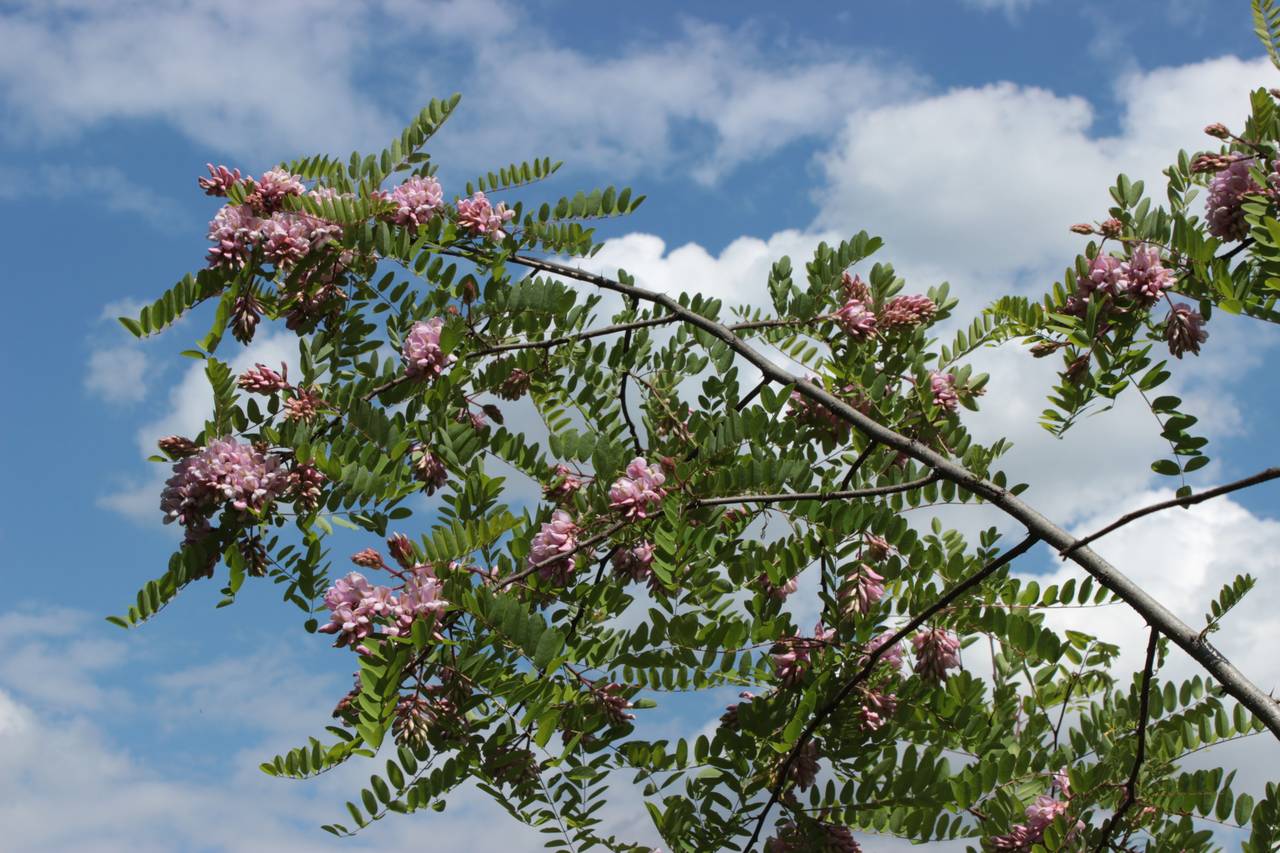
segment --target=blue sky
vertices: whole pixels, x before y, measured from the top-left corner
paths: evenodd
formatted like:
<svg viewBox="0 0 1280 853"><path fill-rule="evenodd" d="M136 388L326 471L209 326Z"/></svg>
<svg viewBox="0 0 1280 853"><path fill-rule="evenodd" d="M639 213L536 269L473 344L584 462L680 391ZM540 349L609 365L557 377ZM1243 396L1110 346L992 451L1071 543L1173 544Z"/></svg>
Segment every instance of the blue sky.
<svg viewBox="0 0 1280 853"><path fill-rule="evenodd" d="M0 667L1 809L8 837L25 849L259 850L324 848L317 825L338 817L360 771L301 788L262 777L255 764L320 729L348 680L345 657L297 630L299 619L266 588L249 589L235 609L213 611L216 587L194 588L145 629L127 634L102 622L163 568L176 536L159 523L157 470L143 461L145 444L200 417L202 398L177 353L199 334L199 317L158 340L136 344L110 319L203 263L205 224L216 208L194 185L207 160L255 172L295 154L380 147L429 97L462 91L463 109L435 146L448 193L477 171L544 154L567 162L548 194L626 182L650 198L632 220L610 225L602 262L625 267L656 288L699 288L736 302L761 302L768 263L865 228L889 238L885 254L921 289L946 278L972 312L1001 292L1041 293L1082 245L1065 227L1104 215L1107 182L1121 169L1151 182L1179 147L1197 147L1207 121L1239 121L1249 86L1280 84L1253 39L1245 2L1073 3L997 0L806 4L802 15L773 3L370 2L135 2L131 0L0 2L0 218L6 238L5 287L17 300L0 347L10 415L1 421L0 562L12 584L0 630L10 651ZM1147 413L1130 401L1058 443L1035 426L1050 368L1012 349L981 354L979 363L996 377L974 429L1016 439L1007 468L1055 518L1086 529L1156 495L1147 464L1161 452ZM1102 551L1192 619L1230 573L1247 570L1274 583L1280 550L1275 493L1264 489L1118 535ZM1277 414L1268 329L1215 317L1205 355L1176 375L1217 449L1202 482L1221 482L1272 463L1269 425ZM397 843L424 831L469 832L474 850L537 849L476 799L439 817L396 820L353 845ZM1280 665L1260 649L1275 618L1256 602L1222 645L1266 689L1280 681ZM1139 628L1110 613L1066 621L1128 640ZM1265 777L1262 747L1222 754L1254 781ZM665 711L660 726L697 726L718 711L694 706ZM974 530L971 509L945 515L947 521ZM281 357L267 341L247 357Z"/></svg>

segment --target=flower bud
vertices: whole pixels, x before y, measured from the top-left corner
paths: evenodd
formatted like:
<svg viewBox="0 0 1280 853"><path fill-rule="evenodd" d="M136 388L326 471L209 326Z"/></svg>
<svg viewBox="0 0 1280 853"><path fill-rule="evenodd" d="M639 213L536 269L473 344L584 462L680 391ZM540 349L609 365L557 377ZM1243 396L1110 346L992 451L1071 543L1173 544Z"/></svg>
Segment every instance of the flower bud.
<svg viewBox="0 0 1280 853"><path fill-rule="evenodd" d="M178 459L193 456L202 449L191 440L183 436L171 435L158 440L157 444L160 450L172 459Z"/></svg>
<svg viewBox="0 0 1280 853"><path fill-rule="evenodd" d="M1076 234L1087 235L1094 233L1093 226L1087 223L1079 223L1071 226L1069 230Z"/></svg>
<svg viewBox="0 0 1280 853"><path fill-rule="evenodd" d="M416 555L411 542L403 533L393 533L387 540L387 544L392 557L402 568L409 569L416 565Z"/></svg>
<svg viewBox="0 0 1280 853"><path fill-rule="evenodd" d="M1219 139L1227 139L1231 136L1230 132L1226 126L1220 123L1213 123L1203 128L1206 134Z"/></svg>

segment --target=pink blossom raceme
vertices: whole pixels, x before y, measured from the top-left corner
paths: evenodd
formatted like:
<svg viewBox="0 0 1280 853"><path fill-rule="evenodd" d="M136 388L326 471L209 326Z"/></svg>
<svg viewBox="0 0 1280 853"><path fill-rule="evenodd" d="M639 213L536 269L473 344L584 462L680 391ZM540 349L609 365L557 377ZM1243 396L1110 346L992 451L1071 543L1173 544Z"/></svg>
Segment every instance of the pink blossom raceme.
<svg viewBox="0 0 1280 853"><path fill-rule="evenodd" d="M847 827L826 823L819 824L811 831L817 833L818 837L807 837L799 825L791 820L778 825L777 835L766 840L763 853L861 853L862 849Z"/></svg>
<svg viewBox="0 0 1280 853"><path fill-rule="evenodd" d="M780 650L771 654L775 671L783 687L794 687L802 681L808 670L812 645L809 640L799 637L785 637L778 641Z"/></svg>
<svg viewBox="0 0 1280 853"><path fill-rule="evenodd" d="M278 212L262 222L261 235L265 258L277 267L286 268L300 261L312 249L311 236L311 228L301 214Z"/></svg>
<svg viewBox="0 0 1280 853"><path fill-rule="evenodd" d="M282 469L278 458L260 452L249 444L240 444L230 438L213 440L198 454L180 460L173 467L174 474L167 482L161 498L161 509L165 516L165 523L176 521L188 527L202 525L223 503L239 511L259 512L269 508L288 488L288 473Z"/></svg>
<svg viewBox="0 0 1280 853"><path fill-rule="evenodd" d="M943 682L948 676L948 670L960 667L959 655L960 643L958 637L953 633L944 629L929 629L917 633L912 639L916 655L915 672L925 678Z"/></svg>
<svg viewBox="0 0 1280 853"><path fill-rule="evenodd" d="M280 209L283 200L287 195L300 196L306 190L301 178L282 169L274 169L266 172L259 178L249 198L249 203L263 215L269 215Z"/></svg>
<svg viewBox="0 0 1280 853"><path fill-rule="evenodd" d="M452 364L457 358L452 355L446 355L440 347L441 332L444 326L444 318L437 317L430 320L415 323L403 342L402 356L408 376L422 376L432 379L438 378L446 367Z"/></svg>
<svg viewBox="0 0 1280 853"><path fill-rule="evenodd" d="M1255 160L1244 157L1234 157L1227 166L1217 173L1210 183L1206 203L1206 220L1210 234L1224 241L1238 241L1248 235L1248 225L1244 217L1243 204L1246 195L1261 193L1262 189L1249 172Z"/></svg>
<svg viewBox="0 0 1280 853"><path fill-rule="evenodd" d="M1184 303L1175 303L1165 323L1164 335L1170 351L1175 357L1180 358L1187 352L1199 355L1200 345L1208 339L1208 332L1203 329L1203 317L1189 305Z"/></svg>
<svg viewBox="0 0 1280 853"><path fill-rule="evenodd" d="M201 452L202 448L190 439L183 436L171 435L158 440L157 445L160 450L173 459L189 457Z"/></svg>
<svg viewBox="0 0 1280 853"><path fill-rule="evenodd" d="M543 493L546 498L561 503L569 501L572 497L582 486L582 479L565 464L557 464L552 472L554 479L543 487Z"/></svg>
<svg viewBox="0 0 1280 853"><path fill-rule="evenodd" d="M421 447L415 452L414 471L416 479L424 484L424 490L429 497L448 483L448 472L442 459L432 452Z"/></svg>
<svg viewBox="0 0 1280 853"><path fill-rule="evenodd" d="M661 466L648 464L644 457L636 457L628 465L624 476L617 479L611 487L609 493L611 508L622 510L625 517L632 519L645 518L656 509L667 492L662 488L666 478Z"/></svg>
<svg viewBox="0 0 1280 853"><path fill-rule="evenodd" d="M952 412L956 411L959 401L959 397L954 389L956 378L954 374L950 373L931 372L929 376L932 395L934 404L945 411Z"/></svg>
<svg viewBox="0 0 1280 853"><path fill-rule="evenodd" d="M527 559L527 565L531 567L552 559L551 563L539 567L538 574L544 581L556 585L566 585L574 570L574 563L569 555L577 549L577 535L579 530L571 515L563 510L556 510L549 522L543 524L533 539ZM559 556L563 559L553 559Z"/></svg>
<svg viewBox="0 0 1280 853"><path fill-rule="evenodd" d="M1128 293L1143 304L1151 304L1173 285L1173 276L1171 271L1163 267L1158 249L1145 243L1134 248L1128 261L1122 263L1122 272L1128 284Z"/></svg>
<svg viewBox="0 0 1280 853"><path fill-rule="evenodd" d="M252 288L250 288L236 298L231 315L230 322L233 338L246 345L251 342L256 328L263 312L263 308Z"/></svg>
<svg viewBox="0 0 1280 853"><path fill-rule="evenodd" d="M850 336L854 341L863 341L875 333L876 329L876 315L868 304L861 301L850 299L834 315L836 320Z"/></svg>
<svg viewBox="0 0 1280 853"><path fill-rule="evenodd" d="M845 584L841 590L840 597L843 603L843 613L865 615L878 603L885 593L884 578L866 563L860 563L855 571L845 578Z"/></svg>
<svg viewBox="0 0 1280 853"><path fill-rule="evenodd" d="M847 272L842 273L842 292L846 301L856 301L868 306L873 302L869 288L858 275Z"/></svg>
<svg viewBox="0 0 1280 853"><path fill-rule="evenodd" d="M729 705L721 717L720 722L722 726L736 730L739 725L738 713L741 705L754 700L757 697L752 692L744 691L739 694L740 702Z"/></svg>
<svg viewBox="0 0 1280 853"><path fill-rule="evenodd" d="M382 567L384 563L382 556L376 549L369 547L362 550L351 556L352 563L363 568L369 568L373 569Z"/></svg>
<svg viewBox="0 0 1280 853"><path fill-rule="evenodd" d="M796 754L789 769L788 777L798 790L805 790L813 785L816 780L819 769L819 750L816 741L810 738Z"/></svg>
<svg viewBox="0 0 1280 853"><path fill-rule="evenodd" d="M885 559L892 549L892 547L887 539L873 534L865 534L863 537L863 550L862 554L865 559L874 562L879 562Z"/></svg>
<svg viewBox="0 0 1280 853"><path fill-rule="evenodd" d="M387 545L392 557L401 568L408 570L417 566L417 558L415 550L409 538L401 533L393 533L387 540Z"/></svg>
<svg viewBox="0 0 1280 853"><path fill-rule="evenodd" d="M1085 276L1077 278L1077 294L1082 297L1087 297L1095 292L1113 296L1119 295L1123 290L1126 283L1121 271L1122 263L1120 259L1108 254L1100 254L1089 261L1089 266Z"/></svg>
<svg viewBox="0 0 1280 853"><path fill-rule="evenodd" d="M253 248L260 238L262 223L248 206L227 204L221 208L210 223L207 237L213 244L206 257L210 267L225 267L236 269L243 267Z"/></svg>
<svg viewBox="0 0 1280 853"><path fill-rule="evenodd" d="M923 295L904 295L895 297L887 302L881 311L878 321L880 327L888 329L896 327L907 327L930 323L938 307L931 299Z"/></svg>
<svg viewBox="0 0 1280 853"><path fill-rule="evenodd" d="M461 199L457 201L458 223L465 229L474 235L487 237L495 242L503 240L507 236L503 228L504 224L514 218L514 211L508 210L504 202L494 207L482 191L476 191L470 199Z"/></svg>
<svg viewBox="0 0 1280 853"><path fill-rule="evenodd" d="M626 712L634 705L621 694L625 687L617 683L611 683L593 691L597 702L610 722L614 724L621 724L635 719L635 715Z"/></svg>
<svg viewBox="0 0 1280 853"><path fill-rule="evenodd" d="M756 579L756 583L768 597L780 601L784 601L798 589L798 579L794 577L787 579L783 583L776 585L771 582L767 573L761 573Z"/></svg>
<svg viewBox="0 0 1280 853"><path fill-rule="evenodd" d="M897 672L901 669L903 658L903 651L901 643L895 643L878 659L878 663L885 664ZM865 649L866 659L877 650L886 644L892 637L895 632L887 631L869 641Z"/></svg>
<svg viewBox="0 0 1280 853"><path fill-rule="evenodd" d="M396 205L396 209L392 214L392 220L397 224L416 229L425 224L444 207L444 200L442 187L436 179L430 176L420 177L414 176L384 196L389 201Z"/></svg>
<svg viewBox="0 0 1280 853"><path fill-rule="evenodd" d="M298 386L291 397L285 403L285 419L307 423L312 422L327 405L314 388L306 388Z"/></svg>
<svg viewBox="0 0 1280 853"><path fill-rule="evenodd" d="M288 483L287 492L296 509L306 512L310 512L318 507L322 497L322 488L327 481L327 477L310 463L295 464L288 474Z"/></svg>
<svg viewBox="0 0 1280 853"><path fill-rule="evenodd" d="M858 712L859 718L862 728L868 731L878 731L897 710L897 700L895 694L872 691L866 691L863 696L863 703Z"/></svg>
<svg viewBox="0 0 1280 853"><path fill-rule="evenodd" d="M448 602L441 597L442 585L428 566L418 566L413 569L410 577L405 581L400 598L399 627L402 633L407 633L414 619L432 616L447 607Z"/></svg>
<svg viewBox="0 0 1280 853"><path fill-rule="evenodd" d="M529 372L519 368L515 368L500 385L497 391L499 397L506 400L518 400L526 394L531 386L532 378Z"/></svg>
<svg viewBox="0 0 1280 853"><path fill-rule="evenodd" d="M221 165L205 164L210 176L198 178L198 184L207 195L225 197L229 188L233 185L241 181L240 169L230 170Z"/></svg>
<svg viewBox="0 0 1280 853"><path fill-rule="evenodd" d="M287 380L287 365L282 363L282 370L277 372L261 363L256 363L254 367L239 376L238 385L242 390L260 394L268 394L287 389L292 387Z"/></svg>
<svg viewBox="0 0 1280 853"><path fill-rule="evenodd" d="M651 567L654 557L654 545L649 542L643 542L631 548L619 548L614 554L612 560L613 567L618 576L637 582L646 580L652 572Z"/></svg>

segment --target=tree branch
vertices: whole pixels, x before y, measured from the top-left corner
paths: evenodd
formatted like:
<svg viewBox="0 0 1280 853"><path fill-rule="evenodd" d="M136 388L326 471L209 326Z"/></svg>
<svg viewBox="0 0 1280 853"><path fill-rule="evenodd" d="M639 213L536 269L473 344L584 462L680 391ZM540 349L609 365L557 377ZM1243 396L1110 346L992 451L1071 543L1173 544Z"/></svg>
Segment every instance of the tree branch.
<svg viewBox="0 0 1280 853"><path fill-rule="evenodd" d="M1152 677L1159 636L1159 632L1153 627L1150 634L1142 680L1139 712L1136 727L1137 745L1134 761L1128 778L1125 784L1125 794L1117 809L1103 829L1094 853L1100 853L1107 847L1111 835L1123 816L1136 800L1138 778L1145 758L1146 732L1149 709L1149 690Z"/></svg>
<svg viewBox="0 0 1280 853"><path fill-rule="evenodd" d="M778 772L778 781L771 792L770 798L758 817L753 833L746 849L750 853L758 840L769 813L780 797L790 769L798 754L811 739L816 731L871 673L881 657L931 617L949 605L968 591L976 587L998 570L1029 550L1040 538L1033 533L1029 533L1022 541L969 577L955 585L932 604L919 613L870 653L860 670L824 705L816 712L795 743Z"/></svg>
<svg viewBox="0 0 1280 853"><path fill-rule="evenodd" d="M701 329L724 343L775 382L792 386L803 396L822 405L876 441L922 463L965 490L993 504L1052 547L1061 550L1069 548L1076 539L1005 488L992 483L914 439L909 438L859 412L849 404L810 381L783 370L719 322L697 314L665 294L626 284L570 266L522 255L512 255L506 261L540 271L560 275L661 306L686 323ZM1276 737L1280 740L1280 706L1235 668L1216 648L1146 591L1088 547L1074 549L1068 557L1126 603L1203 667L1227 692L1258 717Z"/></svg>
<svg viewBox="0 0 1280 853"><path fill-rule="evenodd" d="M1074 542L1060 553L1064 560L1074 551L1096 540L1133 521L1150 514L1174 507L1187 507L1226 494L1274 479L1280 478L1280 468L1272 467L1250 477L1181 498L1177 498L1153 504L1126 514L1107 526Z"/></svg>
<svg viewBox="0 0 1280 853"><path fill-rule="evenodd" d="M572 549L568 551L530 565L525 569L498 581L497 588L501 589L522 579L546 567L566 559L570 559L576 554L581 551L587 550L607 539L627 524L627 520L621 520L616 522L597 535L581 542Z"/></svg>
<svg viewBox="0 0 1280 853"><path fill-rule="evenodd" d="M940 479L937 473L932 472L925 477L903 483L841 491L768 494L748 494L696 499L690 502L689 507L697 507L739 503L775 503L812 500L823 501L852 499L879 496L904 492L923 487Z"/></svg>

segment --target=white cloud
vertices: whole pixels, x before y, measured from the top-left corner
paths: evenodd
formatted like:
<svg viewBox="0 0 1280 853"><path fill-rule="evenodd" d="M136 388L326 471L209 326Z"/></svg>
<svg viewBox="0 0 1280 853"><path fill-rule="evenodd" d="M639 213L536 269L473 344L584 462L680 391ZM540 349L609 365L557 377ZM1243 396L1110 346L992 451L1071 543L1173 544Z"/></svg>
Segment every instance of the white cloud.
<svg viewBox="0 0 1280 853"><path fill-rule="evenodd" d="M176 202L138 184L116 167L61 164L42 164L30 169L0 168L0 200L15 201L34 199L68 201L78 205L87 203L101 206L112 212L135 217L158 229L169 232L181 230L188 223L188 217ZM4 20L0 18L0 30Z"/></svg>
<svg viewBox="0 0 1280 853"><path fill-rule="evenodd" d="M148 370L147 355L131 344L92 351L83 383L86 390L110 403L138 403L146 397L147 388L144 378Z"/></svg>
<svg viewBox="0 0 1280 853"><path fill-rule="evenodd" d="M986 12L1002 12L1009 17L1012 18L1031 7L1040 0L962 0L964 5Z"/></svg>

